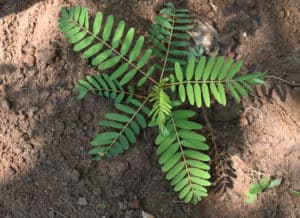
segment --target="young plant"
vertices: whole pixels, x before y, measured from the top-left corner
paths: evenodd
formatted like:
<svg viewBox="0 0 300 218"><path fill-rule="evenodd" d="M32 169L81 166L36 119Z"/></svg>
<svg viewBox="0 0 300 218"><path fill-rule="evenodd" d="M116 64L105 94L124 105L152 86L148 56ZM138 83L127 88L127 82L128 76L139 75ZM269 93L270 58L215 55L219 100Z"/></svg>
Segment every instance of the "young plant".
<svg viewBox="0 0 300 218"><path fill-rule="evenodd" d="M247 197L246 201L249 205L250 204L254 203L255 200L257 200L259 194L266 190L267 189L271 189L277 187L281 184L282 180L282 178L278 177L280 178L271 179L271 177L264 177L257 182L253 182L250 186L250 187L247 193Z"/></svg>
<svg viewBox="0 0 300 218"><path fill-rule="evenodd" d="M91 25L87 8L78 6L66 9L62 7L59 26L66 37L73 46L74 51L81 52L84 59L89 59L92 65L96 67L100 73L89 76L84 80L79 80L79 84L76 88L79 92L80 99L91 93L114 100L115 112L106 113L103 120L99 122L100 126L107 128L105 132L100 133L91 141L92 149L88 152L96 161L104 157L110 158L120 154L127 150L131 144L135 143L137 138L146 127L159 127L159 132L155 141L158 146L156 151L163 171L176 192L180 192L178 197L186 202L198 203L203 197L207 196L208 188L211 184L209 180L211 176L209 172L210 168L209 164L210 158L207 152L209 147L205 142L205 137L198 132L203 126L194 120L197 113L189 106L195 106L195 108L210 107L212 97L220 104L225 106L227 101L225 89L239 102L242 95L248 97L248 92L252 90L251 85L263 83L263 73L258 73L236 76L242 66L242 61L235 62L231 59L220 57L190 56L190 36L185 32L192 28L192 19L187 9L176 9L172 3L167 3L155 20L150 29L150 36L153 46L147 50L143 49L144 41L144 36L135 37L135 28L126 29L124 20L115 23L113 14L105 18L101 12L97 12Z"/></svg>

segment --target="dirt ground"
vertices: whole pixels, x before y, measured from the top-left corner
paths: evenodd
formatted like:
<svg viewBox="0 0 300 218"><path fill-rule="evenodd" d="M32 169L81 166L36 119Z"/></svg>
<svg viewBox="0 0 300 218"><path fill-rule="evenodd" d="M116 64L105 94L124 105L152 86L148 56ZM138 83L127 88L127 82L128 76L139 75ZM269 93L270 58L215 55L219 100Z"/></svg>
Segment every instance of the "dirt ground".
<svg viewBox="0 0 300 218"><path fill-rule="evenodd" d="M75 54L57 27L60 7L78 4L87 6L92 14L99 10L107 14L114 14L117 20L125 19L128 26L133 26L142 34L147 35L147 30L163 1L159 0L130 0L126 1L112 0L46 0L42 1L32 0L0 0L0 180L0 217L142 217L142 210L159 217L300 217L300 198L290 194L291 189L300 190L300 85L300 39L300 0L212 0L218 10L214 11L208 0L173 1L177 6L188 7L196 15L201 15L212 20L221 37L221 53L239 59L243 58L245 62L244 72L263 71L286 80L291 84L272 78L268 78L265 86L256 88L256 93L239 104L229 101L228 106L224 108L216 105L207 111L212 127L217 133L216 141L218 152L213 162L214 183L209 196L198 205L191 207L189 212L186 205L179 201L161 172L155 153L154 136L152 132L146 131L137 144L124 154L110 161L91 162L88 156L89 142L98 130L97 123L112 107L112 102L101 97L89 96L83 101L77 100L77 92L73 89L79 79L94 72L88 63ZM245 194L251 182L265 174L284 178L281 187L264 192L253 205L246 205ZM203 123L203 118L199 115L199 120Z"/></svg>

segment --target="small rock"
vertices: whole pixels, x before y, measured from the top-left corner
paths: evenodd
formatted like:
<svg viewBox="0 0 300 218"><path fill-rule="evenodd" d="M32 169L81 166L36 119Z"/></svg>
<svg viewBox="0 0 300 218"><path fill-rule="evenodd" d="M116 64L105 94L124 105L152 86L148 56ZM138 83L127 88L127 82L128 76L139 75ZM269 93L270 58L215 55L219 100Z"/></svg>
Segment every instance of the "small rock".
<svg viewBox="0 0 300 218"><path fill-rule="evenodd" d="M281 10L278 15L278 16L280 19L284 19L285 17L285 11L283 10Z"/></svg>
<svg viewBox="0 0 300 218"><path fill-rule="evenodd" d="M126 192L124 187L120 186L121 187L117 187L113 189L111 193L111 197L116 198L118 198L124 196Z"/></svg>
<svg viewBox="0 0 300 218"><path fill-rule="evenodd" d="M227 53L227 57L230 58L234 59L236 55L235 52L230 51Z"/></svg>
<svg viewBox="0 0 300 218"><path fill-rule="evenodd" d="M3 109L8 111L10 108L9 102L5 99L4 98L0 98L0 107Z"/></svg>
<svg viewBox="0 0 300 218"><path fill-rule="evenodd" d="M235 4L235 0L228 0L228 3L226 3L230 6L234 5Z"/></svg>
<svg viewBox="0 0 300 218"><path fill-rule="evenodd" d="M80 197L77 202L79 204L77 205L84 206L88 205L87 199L83 197Z"/></svg>
<svg viewBox="0 0 300 218"><path fill-rule="evenodd" d="M74 85L70 83L69 83L67 87L68 89L72 90L74 87Z"/></svg>
<svg viewBox="0 0 300 218"><path fill-rule="evenodd" d="M23 58L23 62L29 67L33 67L35 63L35 57L34 56L30 54L26 54Z"/></svg>
<svg viewBox="0 0 300 218"><path fill-rule="evenodd" d="M93 114L85 111L82 111L80 114L80 121L85 122L83 123L88 123L92 121L93 119Z"/></svg>
<svg viewBox="0 0 300 218"><path fill-rule="evenodd" d="M28 74L30 77L34 77L37 73L37 70L33 69L34 70L30 70L29 69Z"/></svg>
<svg viewBox="0 0 300 218"><path fill-rule="evenodd" d="M50 92L46 90L43 92L43 96L46 98L48 98L50 96Z"/></svg>
<svg viewBox="0 0 300 218"><path fill-rule="evenodd" d="M154 215L151 214L144 211L142 211L142 218L155 218Z"/></svg>
<svg viewBox="0 0 300 218"><path fill-rule="evenodd" d="M254 120L254 119L253 115L249 114L247 117L248 125L249 125L253 124Z"/></svg>
<svg viewBox="0 0 300 218"><path fill-rule="evenodd" d="M47 215L48 215L49 218L54 218L55 216L55 214L53 210L52 210L50 211L49 211Z"/></svg>
<svg viewBox="0 0 300 218"><path fill-rule="evenodd" d="M34 106L30 108L28 114L29 117L32 118L36 112L37 112L39 108Z"/></svg>
<svg viewBox="0 0 300 218"><path fill-rule="evenodd" d="M123 173L128 170L129 166L129 163L126 161L122 161L124 162L115 162L115 164L110 164L108 168L109 168L108 174L110 174L108 175L114 178L121 177L122 177Z"/></svg>
<svg viewBox="0 0 300 218"><path fill-rule="evenodd" d="M246 0L246 4L250 7L253 8L256 4L256 0Z"/></svg>
<svg viewBox="0 0 300 218"><path fill-rule="evenodd" d="M122 202L118 202L118 206L120 210L124 211L127 210L127 206L126 203Z"/></svg>
<svg viewBox="0 0 300 218"><path fill-rule="evenodd" d="M128 207L131 209L139 209L140 207L140 200L136 199L137 200L133 200L129 202L128 203Z"/></svg>
<svg viewBox="0 0 300 218"><path fill-rule="evenodd" d="M65 174L67 178L73 181L77 182L79 180L80 174L77 170L71 169L67 170L66 170Z"/></svg>
<svg viewBox="0 0 300 218"><path fill-rule="evenodd" d="M247 32L243 32L242 34L243 38L247 38L248 35Z"/></svg>
<svg viewBox="0 0 300 218"><path fill-rule="evenodd" d="M257 16L257 11L255 10L251 10L250 13L252 16Z"/></svg>

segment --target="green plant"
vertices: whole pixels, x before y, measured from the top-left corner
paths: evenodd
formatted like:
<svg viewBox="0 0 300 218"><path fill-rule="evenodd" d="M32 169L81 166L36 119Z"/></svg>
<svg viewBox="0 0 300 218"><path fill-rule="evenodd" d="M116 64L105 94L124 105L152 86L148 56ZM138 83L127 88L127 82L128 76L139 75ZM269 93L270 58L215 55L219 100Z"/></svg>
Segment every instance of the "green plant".
<svg viewBox="0 0 300 218"><path fill-rule="evenodd" d="M191 56L189 51L190 39L186 31L192 29L192 20L187 9L176 9L172 3L167 3L155 20L150 29L150 38L153 44L151 48L143 51L144 37L140 35L136 40L134 27L125 32L125 21L120 21L114 25L114 17L110 14L105 20L101 12L97 12L91 26L87 8L79 6L67 9L62 7L59 26L66 37L73 46L74 51L82 53L82 57L89 60L102 73L89 76L84 80L79 80L78 90L80 99L84 98L89 92L112 99L115 104L116 112L107 113L99 124L108 130L98 134L90 144L94 147L88 152L96 161L104 157L110 158L122 153L128 149L130 144L135 143L138 136L142 130L148 127L159 127L159 132L155 142L158 146L157 153L163 171L176 192L180 192L178 197L186 202L198 203L203 197L207 196L207 187L211 185L210 180L209 166L210 156L206 153L209 147L205 142L205 137L198 132L203 126L195 121L196 112L185 106L210 107L212 98L222 105L227 105L225 89L239 102L241 96L248 96L248 92L252 91L251 84L263 84L263 73L258 73L236 76L242 66L242 61L235 62L231 59L226 59L222 57L199 57ZM152 57L156 57L154 65L150 61ZM201 49L197 48L195 54L201 53Z"/></svg>
<svg viewBox="0 0 300 218"><path fill-rule="evenodd" d="M259 180L258 182L254 182L251 184L247 193L247 197L246 201L249 205L250 204L254 203L255 200L257 200L259 194L267 189L271 189L279 186L282 182L282 178L279 177L274 179L268 176L269 177L264 177Z"/></svg>

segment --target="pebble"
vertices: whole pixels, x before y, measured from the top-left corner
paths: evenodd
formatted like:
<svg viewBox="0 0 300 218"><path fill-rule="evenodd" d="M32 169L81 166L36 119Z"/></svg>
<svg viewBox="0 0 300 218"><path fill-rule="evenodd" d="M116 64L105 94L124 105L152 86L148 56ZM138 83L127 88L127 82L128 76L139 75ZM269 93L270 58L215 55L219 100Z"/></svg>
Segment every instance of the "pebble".
<svg viewBox="0 0 300 218"><path fill-rule="evenodd" d="M118 206L120 210L124 211L127 210L127 206L126 203L122 202L118 202Z"/></svg>
<svg viewBox="0 0 300 218"><path fill-rule="evenodd" d="M248 35L247 32L243 32L242 34L243 38L247 38Z"/></svg>
<svg viewBox="0 0 300 218"><path fill-rule="evenodd" d="M29 67L33 67L35 63L35 59L33 55L29 54L25 55L23 58L23 62Z"/></svg>
<svg viewBox="0 0 300 218"><path fill-rule="evenodd" d="M67 87L68 89L72 90L74 87L74 85L70 83L69 83Z"/></svg>
<svg viewBox="0 0 300 218"><path fill-rule="evenodd" d="M80 114L80 121L85 122L83 123L88 123L92 121L93 119L93 114L91 113L86 111L82 111Z"/></svg>
<svg viewBox="0 0 300 218"><path fill-rule="evenodd" d="M34 70L30 70L29 69L28 74L30 77L35 77L33 76L37 75L37 70L33 69Z"/></svg>
<svg viewBox="0 0 300 218"><path fill-rule="evenodd" d="M231 6L235 4L235 0L228 0L228 5Z"/></svg>
<svg viewBox="0 0 300 218"><path fill-rule="evenodd" d="M71 180L76 182L79 181L80 174L77 170L71 169L68 170L67 169L65 173L67 177L67 178L71 179Z"/></svg>
<svg viewBox="0 0 300 218"><path fill-rule="evenodd" d="M249 114L247 117L248 125L249 125L253 124L254 120L254 119L253 115Z"/></svg>
<svg viewBox="0 0 300 218"><path fill-rule="evenodd" d="M121 161L123 162L118 162L114 164L109 165L108 170L109 168L108 175L114 178L116 178L122 176L123 173L129 169L129 163L126 161Z"/></svg>
<svg viewBox="0 0 300 218"><path fill-rule="evenodd" d="M235 52L231 51L227 53L227 57L230 58L234 59L236 55Z"/></svg>
<svg viewBox="0 0 300 218"><path fill-rule="evenodd" d="M88 205L87 199L83 197L80 197L77 202L79 204L77 205L84 206Z"/></svg>
<svg viewBox="0 0 300 218"><path fill-rule="evenodd" d="M121 187L117 187L112 190L111 197L116 198L124 196L126 192L124 187L120 186Z"/></svg>
<svg viewBox="0 0 300 218"><path fill-rule="evenodd" d="M34 106L30 108L28 114L29 117L32 118L36 112L37 112L39 108Z"/></svg>
<svg viewBox="0 0 300 218"><path fill-rule="evenodd" d="M0 107L3 109L8 111L10 108L9 102L5 99L4 98L0 98Z"/></svg>
<svg viewBox="0 0 300 218"><path fill-rule="evenodd" d="M137 200L133 200L129 202L128 203L128 208L133 209L139 209L140 207L140 200L136 199Z"/></svg>
<svg viewBox="0 0 300 218"><path fill-rule="evenodd" d="M281 10L278 15L278 16L280 19L284 19L285 17L285 11L283 10Z"/></svg>
<svg viewBox="0 0 300 218"><path fill-rule="evenodd" d="M144 211L142 211L142 218L155 218L154 215L151 214Z"/></svg>

